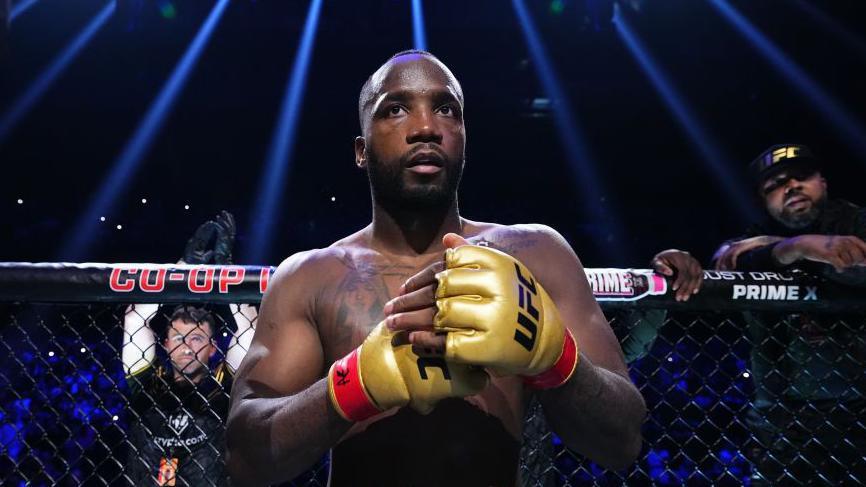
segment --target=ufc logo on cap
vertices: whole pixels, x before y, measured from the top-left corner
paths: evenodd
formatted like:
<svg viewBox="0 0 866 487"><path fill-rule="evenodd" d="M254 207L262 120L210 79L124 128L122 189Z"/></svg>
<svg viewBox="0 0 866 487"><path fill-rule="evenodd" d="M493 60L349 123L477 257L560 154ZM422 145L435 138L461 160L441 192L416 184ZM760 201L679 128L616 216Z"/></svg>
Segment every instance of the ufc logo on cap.
<svg viewBox="0 0 866 487"><path fill-rule="evenodd" d="M777 149L772 152L772 159L770 163L774 164L778 162L783 159L786 159L796 157L800 151L799 147L790 146L788 147L784 147Z"/></svg>

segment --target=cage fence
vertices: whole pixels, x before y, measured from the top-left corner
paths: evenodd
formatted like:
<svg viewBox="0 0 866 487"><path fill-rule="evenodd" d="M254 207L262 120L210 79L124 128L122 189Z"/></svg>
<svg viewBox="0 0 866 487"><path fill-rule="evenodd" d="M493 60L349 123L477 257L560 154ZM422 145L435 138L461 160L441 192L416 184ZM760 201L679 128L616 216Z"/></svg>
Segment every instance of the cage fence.
<svg viewBox="0 0 866 487"><path fill-rule="evenodd" d="M526 416L519 471L523 485L854 485L866 482L866 331L866 293L812 276L765 273L706 273L703 292L685 304L672 299L667 280L646 270L587 269L590 284L622 346L631 377L646 401L648 414L643 427L644 445L638 461L624 471L608 471L568 450L548 427L540 404L532 402ZM0 268L0 468L3 485L141 485L141 477L167 485L227 485L221 456L231 380L232 347L245 347L255 324L254 308L266 286L272 268L220 267L3 264ZM176 381L173 373L172 317L189 306L208 317L204 333L213 339L213 356L189 358L206 378L194 384L188 377ZM291 485L327 485L328 459L324 458ZM176 478L171 461L178 459L194 467ZM145 331L145 341L133 336Z"/></svg>

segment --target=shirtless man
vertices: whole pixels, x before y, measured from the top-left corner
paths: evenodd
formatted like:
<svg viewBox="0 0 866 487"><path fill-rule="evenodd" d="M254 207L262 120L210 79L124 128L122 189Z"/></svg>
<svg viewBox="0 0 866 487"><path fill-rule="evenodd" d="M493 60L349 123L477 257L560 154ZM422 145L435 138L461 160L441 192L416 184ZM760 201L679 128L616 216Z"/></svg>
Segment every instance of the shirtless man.
<svg viewBox="0 0 866 487"><path fill-rule="evenodd" d="M372 224L326 248L294 254L279 266L263 299L256 336L236 378L228 426L228 467L235 483L257 485L287 481L302 473L332 448L330 485L481 485L514 486L518 481L518 454L525 409L533 394L538 395L551 426L568 447L609 468L627 468L639 454L645 405L636 387L630 382L619 345L591 293L580 262L563 237L544 225L507 226L469 221L458 214L457 191L464 164L465 136L462 87L447 67L428 52L410 51L396 54L372 75L362 89L359 104L362 136L355 139L356 164L369 174L373 206Z"/></svg>

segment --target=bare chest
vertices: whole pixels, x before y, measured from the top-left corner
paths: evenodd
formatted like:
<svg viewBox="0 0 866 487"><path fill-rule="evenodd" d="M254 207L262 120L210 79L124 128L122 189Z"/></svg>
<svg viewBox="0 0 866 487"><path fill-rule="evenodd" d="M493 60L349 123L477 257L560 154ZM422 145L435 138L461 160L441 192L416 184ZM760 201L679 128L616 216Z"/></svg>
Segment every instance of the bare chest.
<svg viewBox="0 0 866 487"><path fill-rule="evenodd" d="M406 280L429 265L430 261L420 261L413 263L397 263L384 261L356 260L347 263L343 272L328 278L329 284L321 294L316 306L315 316L327 364L343 356L359 345L374 327L384 319L383 308L388 301L397 295L400 287Z"/></svg>

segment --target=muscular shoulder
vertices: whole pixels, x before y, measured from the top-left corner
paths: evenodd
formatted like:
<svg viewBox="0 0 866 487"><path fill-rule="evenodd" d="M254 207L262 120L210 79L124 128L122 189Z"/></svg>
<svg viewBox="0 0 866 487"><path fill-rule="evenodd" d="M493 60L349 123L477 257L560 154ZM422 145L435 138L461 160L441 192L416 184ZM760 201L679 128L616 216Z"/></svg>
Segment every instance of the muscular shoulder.
<svg viewBox="0 0 866 487"><path fill-rule="evenodd" d="M478 224L479 232L469 240L479 245L487 245L507 253L519 260L530 269L535 276L544 284L548 291L558 295L560 288L570 288L575 279L579 280L583 270L582 264L563 236L551 227L540 224L526 224L506 225Z"/></svg>
<svg viewBox="0 0 866 487"><path fill-rule="evenodd" d="M302 299L308 302L313 302L321 295L322 291L331 287L342 280L346 274L356 269L357 263L367 260L372 251L359 241L360 232L335 242L328 247L308 250L296 253L286 259L277 267L269 285L269 290L279 294L289 293L295 301Z"/></svg>
<svg viewBox="0 0 866 487"><path fill-rule="evenodd" d="M278 284L290 280L301 278L307 279L323 273L338 262L338 256L328 248L323 249L315 249L299 252L292 255L281 262L278 266L271 280L271 284Z"/></svg>
<svg viewBox="0 0 866 487"><path fill-rule="evenodd" d="M341 263L342 253L339 249L335 249L329 248L307 250L292 255L280 263L272 276L268 285L268 294L277 294L283 299L290 299L294 302L311 300L323 286L327 286L329 281L342 267Z"/></svg>
<svg viewBox="0 0 866 487"><path fill-rule="evenodd" d="M560 249L569 248L568 244L561 234L549 226L541 224L526 224L502 225L487 223L473 223L479 232L468 239L472 242L481 245L488 245L515 257L523 259L545 254Z"/></svg>
<svg viewBox="0 0 866 487"><path fill-rule="evenodd" d="M329 277L350 265L352 261L356 259L356 254L364 250L346 241L339 241L326 248L313 249L296 253L284 260L277 268L272 279L282 280L300 277L315 282Z"/></svg>

